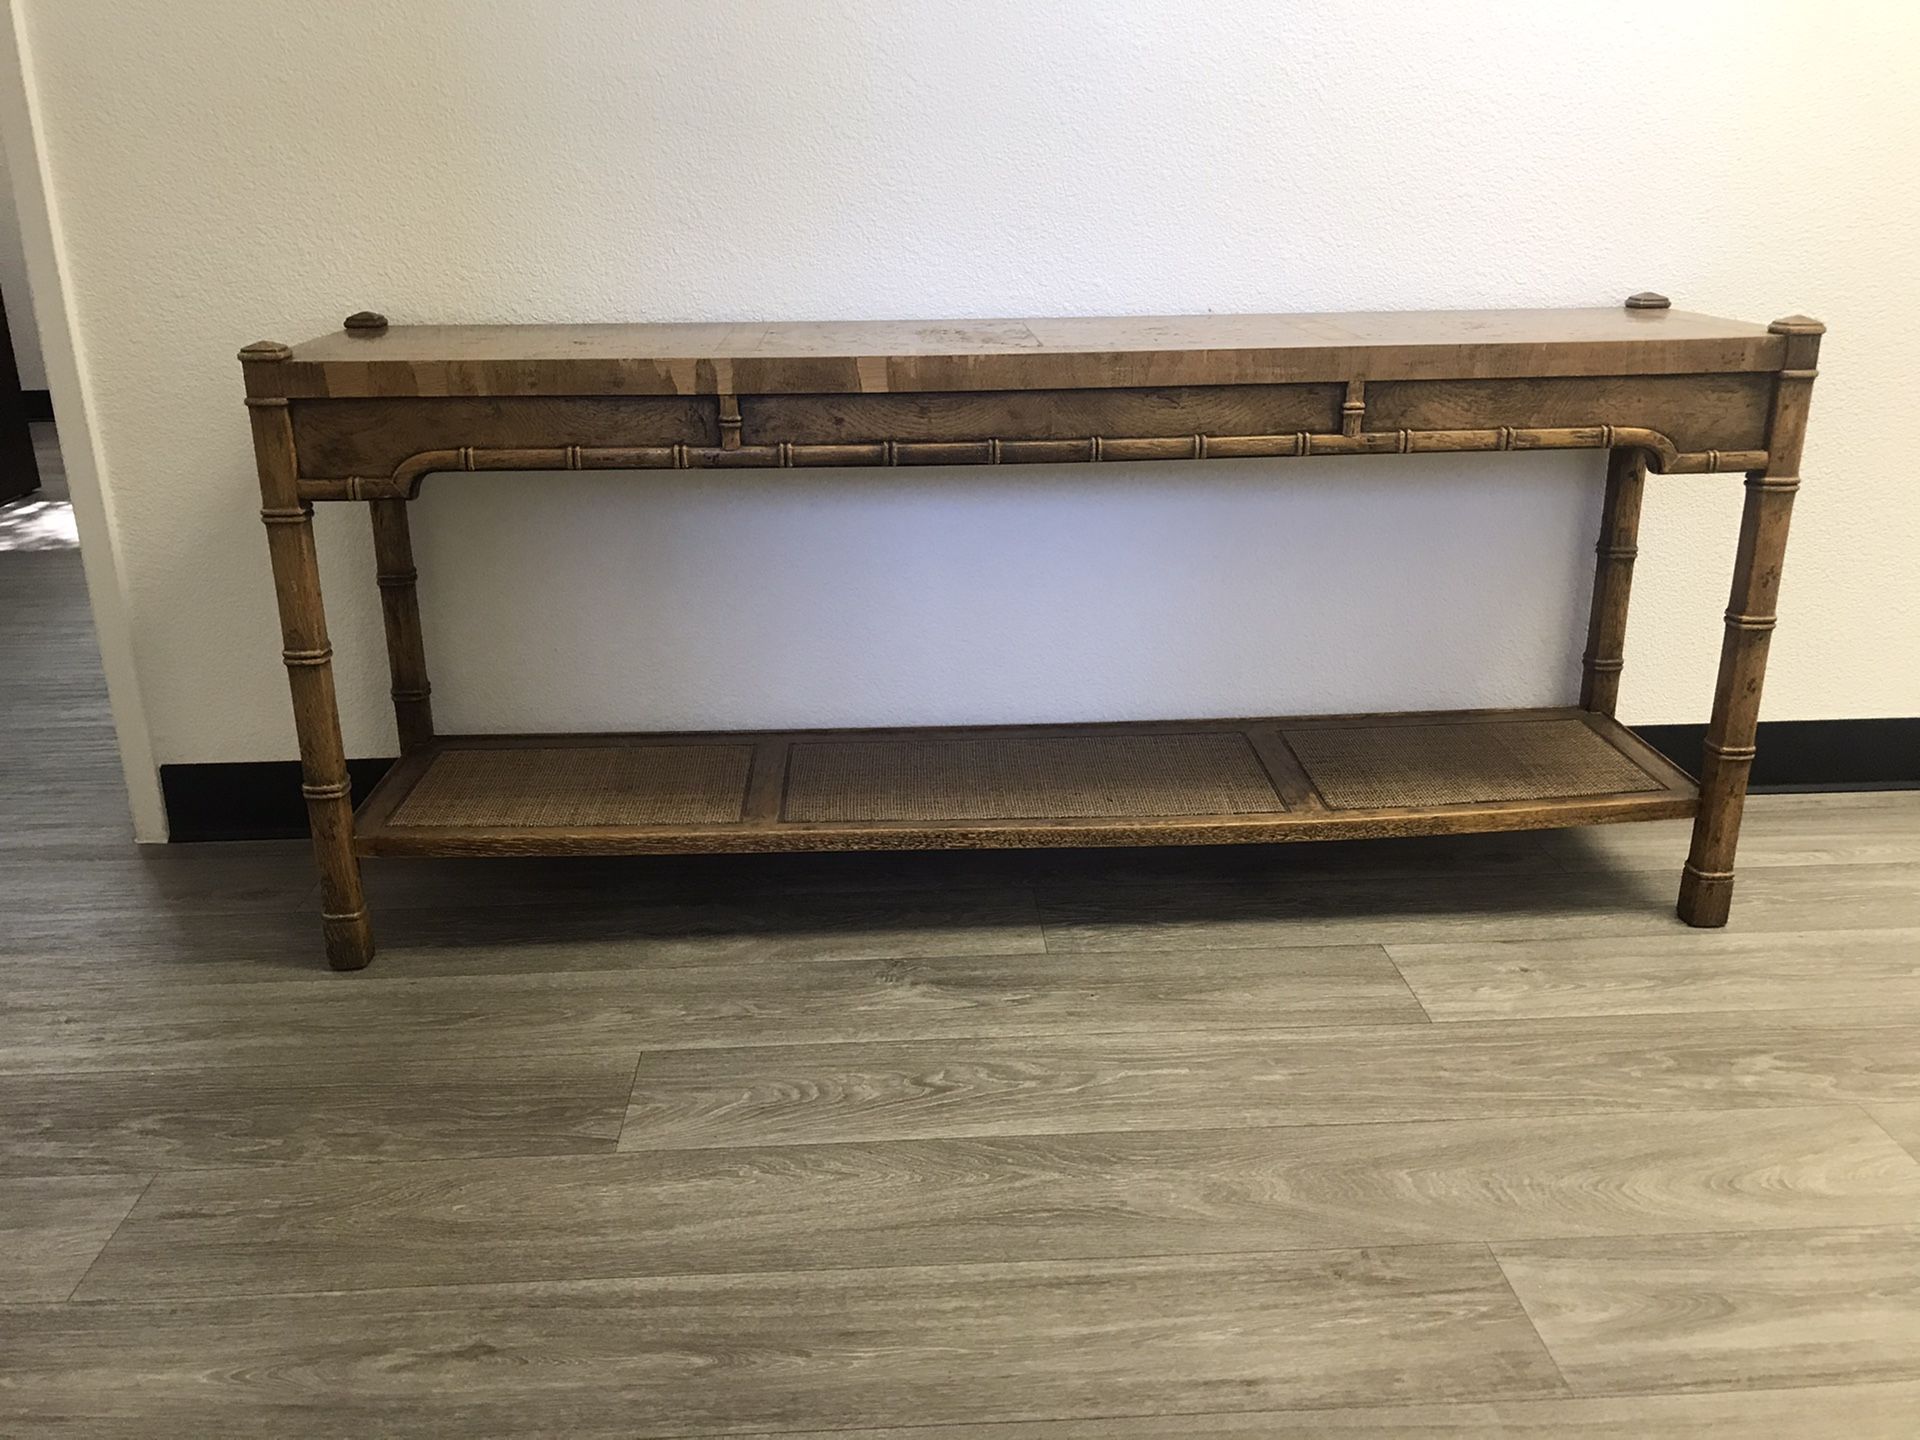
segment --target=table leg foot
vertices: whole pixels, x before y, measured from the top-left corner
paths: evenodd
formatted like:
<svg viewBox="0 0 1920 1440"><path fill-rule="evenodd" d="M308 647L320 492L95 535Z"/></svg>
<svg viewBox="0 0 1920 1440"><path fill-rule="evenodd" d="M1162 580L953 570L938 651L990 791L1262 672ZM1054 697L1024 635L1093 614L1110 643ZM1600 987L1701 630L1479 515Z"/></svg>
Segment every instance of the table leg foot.
<svg viewBox="0 0 1920 1440"><path fill-rule="evenodd" d="M1684 868L1677 907L1678 916L1688 925L1698 928L1717 928L1725 926L1729 919L1734 881L1733 873L1706 874L1689 865Z"/></svg>
<svg viewBox="0 0 1920 1440"><path fill-rule="evenodd" d="M364 969L374 957L375 949L369 917L365 909L343 915L323 914L322 923L327 959L333 969L341 971Z"/></svg>

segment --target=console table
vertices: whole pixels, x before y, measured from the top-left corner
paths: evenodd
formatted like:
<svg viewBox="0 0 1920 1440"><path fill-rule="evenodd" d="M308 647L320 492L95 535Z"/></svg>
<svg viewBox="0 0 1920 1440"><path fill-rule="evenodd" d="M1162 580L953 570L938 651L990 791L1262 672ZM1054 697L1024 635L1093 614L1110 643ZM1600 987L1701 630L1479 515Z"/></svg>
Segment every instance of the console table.
<svg viewBox="0 0 1920 1440"><path fill-rule="evenodd" d="M1780 571L1823 325L1798 315L1761 326L1672 310L1664 296L1636 294L1621 309L875 323L396 327L363 311L337 333L296 347L261 341L241 353L332 965L358 969L375 950L358 867L361 856L658 853L1266 842L1517 829L1695 816L1677 911L1692 926L1724 925ZM1579 705L1544 709L1025 727L714 734L439 735L433 724L406 508L428 474L467 472L1044 464L1601 448L1610 454ZM1647 472L1743 474L1746 493L1702 773L1697 783L1614 720L1640 501ZM371 516L402 757L355 814L350 799L311 524L314 502L365 502Z"/></svg>

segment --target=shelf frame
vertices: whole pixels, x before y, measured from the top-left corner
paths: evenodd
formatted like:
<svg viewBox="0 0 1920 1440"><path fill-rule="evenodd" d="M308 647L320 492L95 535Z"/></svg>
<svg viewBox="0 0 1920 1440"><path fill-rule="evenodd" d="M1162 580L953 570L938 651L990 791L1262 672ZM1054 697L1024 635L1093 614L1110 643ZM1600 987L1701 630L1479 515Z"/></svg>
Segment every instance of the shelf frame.
<svg viewBox="0 0 1920 1440"><path fill-rule="evenodd" d="M639 855L824 851L1093 847L1264 843L1521 830L1690 817L1697 811L1698 787L1690 776L1613 719L1575 708L1553 708L1082 725L747 732L446 736L402 757L363 803L356 816L355 849L362 856ZM1285 808L1240 813L828 821L791 820L781 814L795 746L839 743L1097 739L1122 736L1182 737L1203 734L1243 735ZM439 758L460 751L532 751L712 745L747 746L753 750L738 820L710 823L558 825L503 824L415 825L396 823L396 816ZM1288 740L1289 733L1322 728L1379 730L1391 727L1493 726L1545 721L1576 721L1645 775L1645 790L1339 809L1328 803Z"/></svg>

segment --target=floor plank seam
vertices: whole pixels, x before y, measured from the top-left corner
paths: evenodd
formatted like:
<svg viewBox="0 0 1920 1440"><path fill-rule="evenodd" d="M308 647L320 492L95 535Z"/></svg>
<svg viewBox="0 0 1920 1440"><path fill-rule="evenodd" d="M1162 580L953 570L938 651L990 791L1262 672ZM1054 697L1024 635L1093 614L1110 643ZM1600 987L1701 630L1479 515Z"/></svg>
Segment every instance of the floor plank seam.
<svg viewBox="0 0 1920 1440"><path fill-rule="evenodd" d="M1557 1377L1564 1396L1573 1397L1577 1394L1544 1332L1520 1294L1491 1242L1483 1241L1482 1247L1500 1275L1502 1283L1520 1314L1524 1317L1540 1348Z"/></svg>
<svg viewBox="0 0 1920 1440"><path fill-rule="evenodd" d="M1883 1120L1874 1111L1874 1101L1856 1104L1857 1109L1898 1148L1915 1160L1916 1164L1920 1164L1920 1148L1903 1141L1889 1129Z"/></svg>
<svg viewBox="0 0 1920 1440"><path fill-rule="evenodd" d="M1391 1252L1452 1251L1487 1248L1483 1240L1420 1240L1388 1244L1105 1255L1027 1260L975 1260L743 1270L551 1275L523 1278L304 1289L157 1294L145 1288L139 1296L95 1296L59 1301L0 1301L0 1313L69 1306L142 1308L225 1304L237 1301L282 1300L436 1292L510 1291L559 1286L597 1287L634 1284L655 1284L694 1289L719 1289L739 1281L804 1280L820 1277L891 1276L904 1272L1018 1272L1026 1275L1084 1270L1088 1266L1174 1266L1183 1262ZM1897 1229L1906 1227L1828 1227L1824 1230Z"/></svg>
<svg viewBox="0 0 1920 1440"><path fill-rule="evenodd" d="M1556 1011L1550 1013L1507 1015L1469 1014L1433 1017L1436 1027L1483 1025L1568 1025L1599 1020L1760 1017L1805 1017L1818 1024L1823 1016L1844 1016L1855 1029L1904 1029L1920 1025L1920 1001L1908 1006L1897 1005L1879 1010L1874 1017L1860 1017L1858 1002L1829 1005L1784 1005L1777 1007L1736 1007L1630 1010Z"/></svg>
<svg viewBox="0 0 1920 1440"><path fill-rule="evenodd" d="M1506 1118L1518 1122L1569 1121L1627 1116L1743 1115L1833 1111L1860 1108L1852 1102L1834 1101L1819 1103L1792 1101L1777 1103L1738 1105L1634 1106L1617 1108L1532 1112L1516 1117L1482 1114L1396 1116L1382 1119L1302 1121L1267 1123L1184 1123L1177 1125L1132 1124L1093 1129L1061 1129L903 1134L815 1140L747 1140L735 1143L645 1146L644 1153L708 1152L741 1149L803 1149L886 1144L928 1144L951 1141L976 1141L1090 1138L1109 1135L1155 1135L1249 1133L1498 1123ZM437 1159L430 1159L398 1163L442 1163ZM643 1153L636 1147L618 1153Z"/></svg>
<svg viewBox="0 0 1920 1440"><path fill-rule="evenodd" d="M1420 1011L1427 1025L1436 1024L1436 1018L1428 1007L1397 962L1388 946L1383 944L1376 947L1397 976L1401 984Z"/></svg>
<svg viewBox="0 0 1920 1440"><path fill-rule="evenodd" d="M1476 1236L1413 1239L1380 1243L1160 1252L1128 1252L1027 1260L950 1260L871 1264L831 1264L801 1268L545 1274L516 1278L284 1290L227 1290L156 1293L148 1286L137 1299L121 1296L77 1296L94 1267L66 1301L37 1302L65 1306L162 1306L445 1291L510 1290L569 1285L588 1286L651 1284L718 1288L728 1283L931 1272L1015 1271L1030 1274L1088 1266L1166 1265L1227 1259L1298 1259L1303 1257L1475 1249L1487 1250L1499 1267L1506 1288L1516 1290L1499 1253L1499 1247L1821 1235L1869 1236L1876 1235L1910 1236L1920 1243L1920 1224L1888 1223L1861 1225L1819 1224L1756 1228L1556 1234L1492 1239ZM1547 1344L1531 1313L1525 1314L1531 1329ZM1561 1367L1548 1346L1548 1357ZM17 1307L0 1303L0 1311Z"/></svg>
<svg viewBox="0 0 1920 1440"><path fill-rule="evenodd" d="M634 1107L634 1096L637 1091L641 1072L644 1067L648 1052L642 1050L637 1054L625 1099L622 1104L620 1115L620 1123L616 1130L611 1153L621 1153L621 1144Z"/></svg>
<svg viewBox="0 0 1920 1440"><path fill-rule="evenodd" d="M159 1178L157 1171L149 1177L126 1211L108 1234L64 1301L58 1303L65 1305L75 1303L75 1298L103 1257L132 1214Z"/></svg>
<svg viewBox="0 0 1920 1440"><path fill-rule="evenodd" d="M1010 1427L1041 1426L1082 1427L1118 1422L1199 1420L1237 1418L1285 1420L1328 1413L1377 1413L1384 1419L1400 1411L1436 1409L1470 1410L1491 1406L1503 1411L1532 1407L1563 1407L1570 1401L1605 1401L1666 1400L1693 1397L1760 1398L1813 1391L1847 1392L1912 1389L1913 1380L1890 1379L1840 1382L1776 1383L1758 1387L1732 1385L1693 1387L1676 1391L1609 1391L1590 1394L1571 1391L1562 1395L1490 1394L1475 1398L1421 1399L1413 1397L1373 1400L1343 1398L1320 1404L1304 1403L1278 1408L1127 1411L1114 1413L1053 1415L1016 1420L920 1421L898 1424L769 1429L719 1432L709 1429L648 1435L645 1440L713 1440L730 1433L742 1440L776 1440L780 1436L823 1437L874 1435L895 1436L936 1432L1005 1434Z"/></svg>
<svg viewBox="0 0 1920 1440"><path fill-rule="evenodd" d="M1502 1279L1504 1286L1535 1336L1540 1347L1557 1375L1566 1395L1570 1397L1583 1397L1585 1393L1576 1388L1568 1377L1559 1357L1555 1352L1542 1326L1515 1284L1495 1244L1487 1241L1485 1248Z"/></svg>
<svg viewBox="0 0 1920 1440"><path fill-rule="evenodd" d="M1502 1116L1460 1115L1394 1117L1382 1119L1162 1125L1132 1125L1099 1129L996 1130L908 1133L813 1140L746 1140L695 1144L625 1143L628 1120L623 1118L620 1134L613 1141L567 1150L540 1149L471 1155L391 1156L330 1156L320 1159L238 1161L182 1166L141 1163L119 1168L109 1165L59 1169L0 1170L0 1180L69 1179L118 1176L160 1178L327 1167L470 1165L649 1155L702 1154L744 1150L804 1150L891 1145L932 1145L956 1142L1095 1139L1112 1135L1232 1134L1498 1123ZM1873 1102L1784 1103L1762 1105L1657 1107L1536 1112L1517 1118L1528 1122L1657 1116L1784 1114L1852 1109L1864 1111L1882 1133L1888 1133L1868 1109ZM1920 1166L1920 1157L1889 1134L1888 1138Z"/></svg>
<svg viewBox="0 0 1920 1440"><path fill-rule="evenodd" d="M81 1079L112 1076L177 1077L208 1074L297 1075L301 1066L331 1059L364 1060L367 1053L347 1047L337 1050L318 1049L276 1066L260 1061L211 1061L167 1066L110 1066L98 1068L25 1069L15 1070L0 1068L0 1086L9 1081L44 1081L65 1078ZM531 1042L526 1049L487 1050L484 1059L507 1062L545 1059L592 1058L608 1054L608 1049L554 1049ZM312 1081L311 1090L352 1094L358 1090L352 1083ZM655 1054L705 1053L711 1049L762 1048L757 1047L678 1047L643 1051ZM423 1067L460 1065L466 1062L441 1058L399 1062ZM629 1048L623 1045L614 1053L625 1053ZM798 1044L846 1042L792 1042ZM990 1038L969 1036L962 1039Z"/></svg>

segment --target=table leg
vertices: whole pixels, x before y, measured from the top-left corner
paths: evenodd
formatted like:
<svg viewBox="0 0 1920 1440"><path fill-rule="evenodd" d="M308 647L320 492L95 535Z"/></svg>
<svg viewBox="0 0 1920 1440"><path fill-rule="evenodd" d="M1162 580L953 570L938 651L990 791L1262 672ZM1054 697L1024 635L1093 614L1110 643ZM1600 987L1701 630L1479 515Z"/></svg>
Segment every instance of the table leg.
<svg viewBox="0 0 1920 1440"><path fill-rule="evenodd" d="M286 400L261 392L273 386L267 366L286 357L285 346L262 346L241 352L247 365L250 413L266 524L302 766L303 782L322 893L322 925L328 961L337 969L361 969L372 959L374 947L353 840L352 802L337 707L309 504L299 500L294 443Z"/></svg>
<svg viewBox="0 0 1920 1440"><path fill-rule="evenodd" d="M1630 589L1637 548L1637 533L1646 473L1646 451L1623 448L1611 450L1596 565L1587 647L1584 655L1581 708L1609 716L1615 713L1623 661Z"/></svg>
<svg viewBox="0 0 1920 1440"><path fill-rule="evenodd" d="M1787 336L1787 365L1776 380L1767 469L1749 475L1713 709L1704 743L1699 807L1679 895L1678 914L1687 924L1699 927L1725 926L1730 914L1737 840L1755 747L1760 699L1793 500L1799 486L1799 462L1822 325L1798 316L1775 322L1771 330Z"/></svg>
<svg viewBox="0 0 1920 1440"><path fill-rule="evenodd" d="M407 500L385 499L369 502L390 669L393 702L401 752L406 755L429 746L433 737L433 723L417 594L417 576L411 544Z"/></svg>

